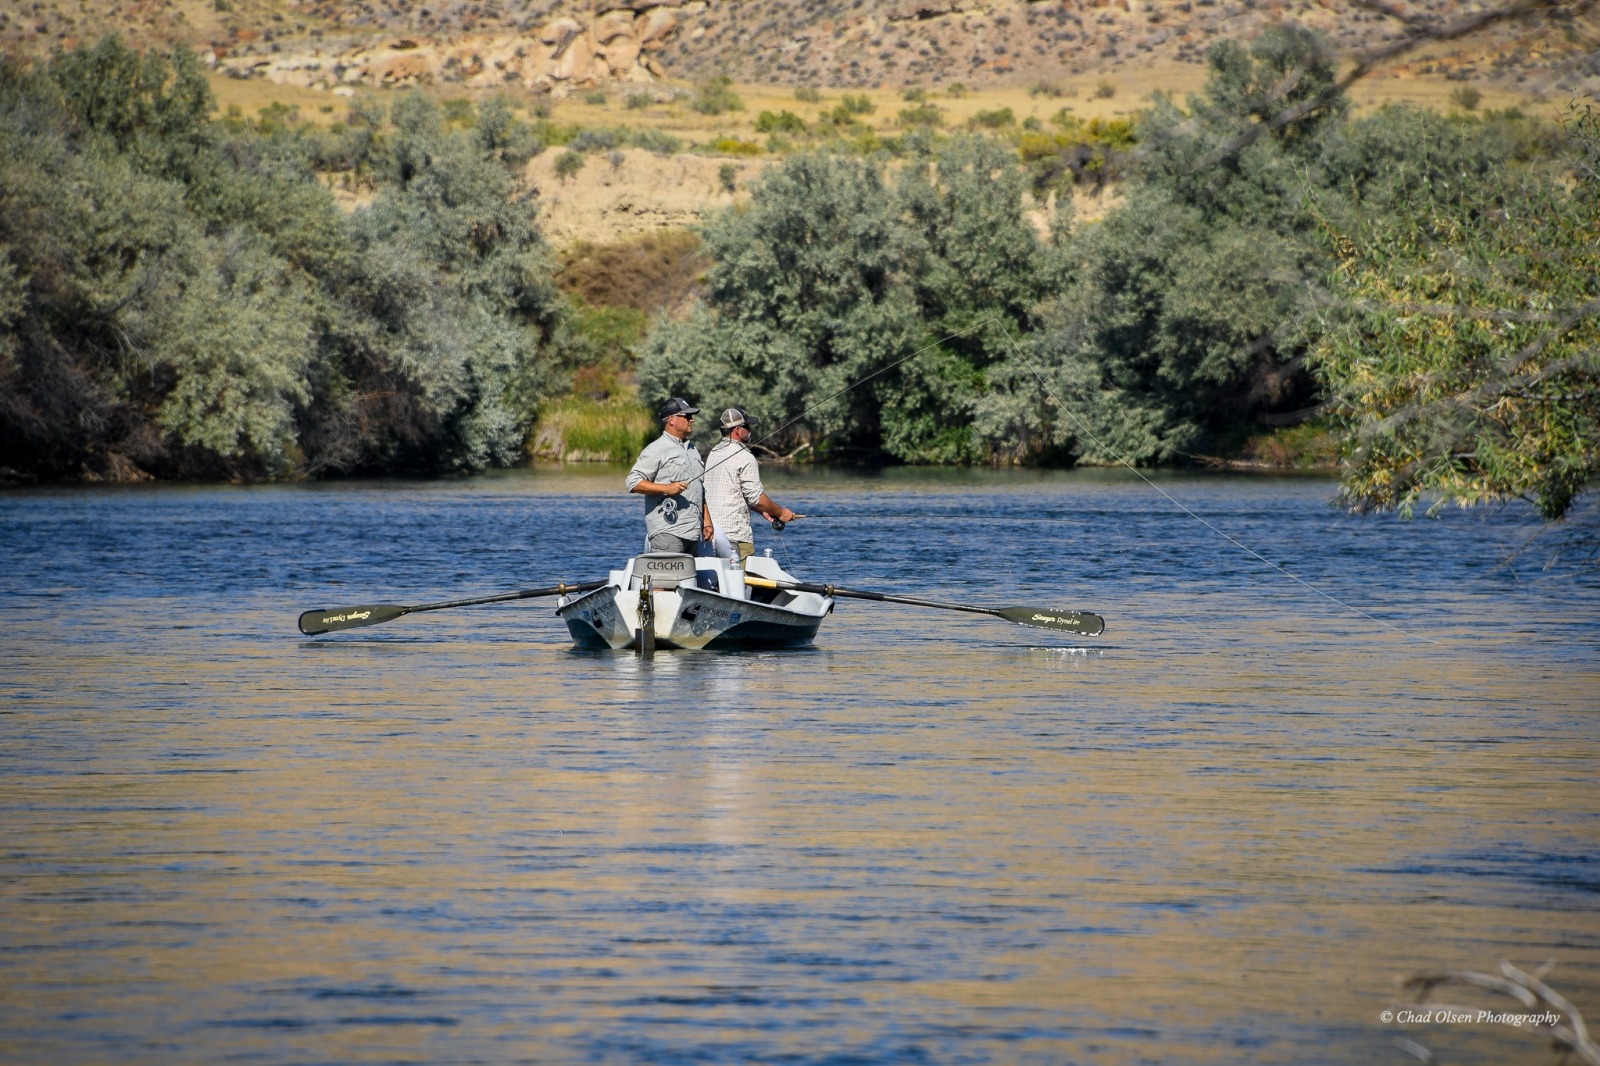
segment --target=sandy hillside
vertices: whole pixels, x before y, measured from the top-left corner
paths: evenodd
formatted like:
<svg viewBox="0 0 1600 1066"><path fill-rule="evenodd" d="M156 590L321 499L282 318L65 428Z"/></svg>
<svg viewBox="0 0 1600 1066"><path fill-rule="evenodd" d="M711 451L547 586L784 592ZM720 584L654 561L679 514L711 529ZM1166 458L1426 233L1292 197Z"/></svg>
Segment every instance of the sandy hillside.
<svg viewBox="0 0 1600 1066"><path fill-rule="evenodd" d="M555 246L564 247L578 241L611 242L663 229L696 225L706 212L731 205L736 199L721 183L720 168L730 164L740 168L734 180L739 189L766 165L763 161L735 161L682 154L664 157L640 150L619 150L616 165L604 154L590 155L582 171L564 181L555 175L555 162L562 152L549 150L531 161L526 172L530 184L539 191L539 228Z"/></svg>
<svg viewBox="0 0 1600 1066"><path fill-rule="evenodd" d="M1342 57L1371 53L1425 28L1438 39L1428 49L1410 52L1395 65L1469 84L1546 95L1600 93L1600 1L1566 0L1530 4L1507 0L972 0L383 0L29 0L0 4L0 48L21 55L42 55L116 31L138 46L183 44L237 77L324 88L446 84L481 90L512 86L560 96L605 84L648 86L669 78L698 82L723 73L743 83L841 88L1023 85L1081 74L1132 71L1152 62L1201 63L1206 48L1223 38L1248 39L1275 21L1292 19L1322 32ZM1465 20L1510 10L1516 18L1493 18L1471 35L1448 32Z"/></svg>

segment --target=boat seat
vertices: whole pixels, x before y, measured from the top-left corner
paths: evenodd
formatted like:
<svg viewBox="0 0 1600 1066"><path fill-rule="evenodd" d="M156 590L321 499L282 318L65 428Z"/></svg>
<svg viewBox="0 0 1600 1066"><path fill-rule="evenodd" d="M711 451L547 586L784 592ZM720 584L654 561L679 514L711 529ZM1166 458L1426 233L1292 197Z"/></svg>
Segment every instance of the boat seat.
<svg viewBox="0 0 1600 1066"><path fill-rule="evenodd" d="M659 590L672 589L686 581L693 583L696 579L695 557L683 553L665 552L648 552L635 557L630 572L630 588L638 588L642 583L643 577L647 575L651 578L652 587Z"/></svg>

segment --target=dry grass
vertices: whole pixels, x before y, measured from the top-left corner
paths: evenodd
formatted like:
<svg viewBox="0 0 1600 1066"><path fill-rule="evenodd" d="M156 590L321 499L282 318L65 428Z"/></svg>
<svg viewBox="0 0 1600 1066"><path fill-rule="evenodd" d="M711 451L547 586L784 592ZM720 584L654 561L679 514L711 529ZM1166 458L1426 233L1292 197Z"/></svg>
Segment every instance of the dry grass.
<svg viewBox="0 0 1600 1066"><path fill-rule="evenodd" d="M629 240L613 243L577 242L564 252L557 280L561 288L596 306L625 307L649 315L679 307L688 301L699 287L699 278L709 266L698 236L685 230L666 230Z"/></svg>
<svg viewBox="0 0 1600 1066"><path fill-rule="evenodd" d="M441 100L505 95L524 119L533 120L542 112L557 124L590 127L625 127L651 129L681 137L688 144L708 146L725 137L764 145L768 139L754 130L761 111L791 111L813 126L819 115L837 107L847 92L824 89L818 103L801 102L791 88L766 85L734 85L746 109L707 116L692 110L693 86L679 82L663 82L658 93L676 92L676 98L633 109L627 106L628 95L649 90L626 86L604 88L604 104L588 103L581 92L556 102L520 88L475 91L444 85L422 89ZM1179 99L1202 88L1207 73L1200 63L1154 62L1139 68L1051 79L1052 94L1035 93L1022 86L975 88L954 96L943 90L925 90L926 100L944 112L944 130L962 129L977 113L1010 108L1019 123L1031 117L1045 123L1063 107L1082 119L1126 117L1145 107L1155 92L1169 92ZM236 105L248 117L277 102L297 110L302 119L325 126L343 120L349 109L348 94L276 84L263 80L212 76L212 87L222 111ZM1464 83L1436 74L1415 74L1403 69L1369 77L1356 84L1350 94L1359 111L1402 101L1445 112L1451 109L1450 95ZM880 87L848 92L871 100L873 110L857 119L882 137L900 133L899 112L914 106L899 89ZM1559 114L1566 103L1562 98L1535 99L1531 95L1480 84L1482 109L1520 108L1531 113ZM360 88L360 94L386 101L409 89ZM1097 94L1103 82L1114 90L1109 97Z"/></svg>
<svg viewBox="0 0 1600 1066"><path fill-rule="evenodd" d="M246 117L254 118L265 108L279 103L298 114L299 120L326 127L344 122L350 110L349 97L324 90L274 84L262 79L240 79L214 74L210 78L211 89L216 98L219 113L225 114L235 107ZM373 94L381 98L395 94L381 91Z"/></svg>
<svg viewBox="0 0 1600 1066"><path fill-rule="evenodd" d="M442 101L503 95L528 122L544 117L563 127L644 128L670 134L712 158L687 155L661 158L640 149L624 150L620 167L593 156L578 177L563 182L547 172L557 152L547 152L530 164L528 179L541 189L540 223L555 246L569 248L567 285L594 304L674 309L704 267L685 259L689 250L627 239L695 226L707 211L738 202L772 154L753 158L716 153L708 147L723 138L766 147L769 138L754 129L761 111L792 111L809 125L841 103L847 92L823 89L817 102L800 101L793 89L768 85L734 85L746 108L710 117L693 110L694 86L669 81L651 90L617 85L604 90L604 103L587 103L582 93L558 101L517 88L475 92L448 85L422 89ZM1156 91L1170 92L1180 99L1204 86L1205 69L1201 64L1153 61L1140 67L1052 79L1048 94L1020 86L976 88L954 95L944 90L923 90L926 101L942 109L945 131L960 130L977 113L1010 109L1019 123L1033 117L1049 129L1049 119L1064 107L1080 119L1127 117L1145 106ZM295 109L303 120L326 126L343 120L349 110L349 93L278 85L258 79L218 77L211 81L222 111L234 106L249 117L276 103ZM1438 74L1415 74L1402 69L1358 81L1351 94L1358 111L1400 101L1449 112L1451 94L1463 84ZM874 109L857 119L881 137L899 134L898 113L916 105L901 90L881 87L848 92L869 99ZM1482 85L1481 110L1517 107L1534 114L1558 115L1564 105ZM1080 221L1100 216L1116 198L1110 194L1099 197L1075 196ZM724 159L740 166L737 192L730 194L716 179ZM647 91L677 97L630 109L627 96ZM411 89L362 89L357 91L387 104ZM334 190L348 207L362 202L360 191ZM646 297L640 288L660 287L658 296ZM795 136L791 144L802 148L809 139Z"/></svg>
<svg viewBox="0 0 1600 1066"><path fill-rule="evenodd" d="M819 115L837 108L845 95L866 96L874 106L872 111L856 118L881 136L903 132L898 120L900 111L914 106L899 89L882 88L845 91L824 90L818 103L800 101L792 88L739 84L733 87L746 108L713 116L700 114L691 108L692 87L678 83L679 99L636 109L627 108L627 90L609 90L604 104L586 103L580 93L555 103L550 111L553 122L599 127L628 126L660 130L699 144L709 144L724 136L764 144L767 136L755 133L756 122L762 111L790 111L814 126ZM1202 69L1192 64L1172 64L1170 69L1148 72L1140 78L1067 77L1055 83L1064 96L1031 95L1027 88L1010 87L969 90L956 97L941 91L927 91L926 98L944 112L946 129L959 128L980 111L1010 107L1020 123L1031 116L1043 122L1065 106L1083 118L1125 116L1137 111L1155 88L1199 89L1204 77ZM1102 79L1117 85L1116 95L1109 99L1095 98L1093 92ZM520 103L530 113L534 102L530 95Z"/></svg>

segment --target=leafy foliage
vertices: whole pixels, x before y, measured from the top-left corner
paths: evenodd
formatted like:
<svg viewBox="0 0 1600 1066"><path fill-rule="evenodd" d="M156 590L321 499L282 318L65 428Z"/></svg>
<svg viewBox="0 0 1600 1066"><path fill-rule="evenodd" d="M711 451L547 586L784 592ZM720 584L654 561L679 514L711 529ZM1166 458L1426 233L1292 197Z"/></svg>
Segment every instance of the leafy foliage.
<svg viewBox="0 0 1600 1066"><path fill-rule="evenodd" d="M1272 118L1271 103L1321 98L1331 84L1331 60L1320 40L1293 27L1280 27L1259 38L1248 52L1230 42L1212 49L1210 79L1184 112L1162 99L1137 130L1137 178L1123 203L1095 225L1079 228L1063 239L1061 259L1069 265L1053 298L1040 309L1042 327L1011 364L995 375L996 391L981 406L981 426L998 448L1009 437L1022 458L1066 447L1086 462L1173 462L1236 437L1257 413L1304 406L1311 400L1312 382L1303 369L1302 293L1323 252L1304 240L1304 176L1320 142L1308 141L1308 131L1342 113L1340 99L1329 99L1303 119L1236 146L1240 133ZM1024 137L1023 150L1038 165L1059 166L1065 157ZM1064 135L1083 137L1090 129L1063 113ZM1128 144L1136 133L1117 130L1104 144Z"/></svg>
<svg viewBox="0 0 1600 1066"><path fill-rule="evenodd" d="M649 395L692 394L703 407L742 405L774 427L804 413L773 442L787 449L807 441L820 450L869 449L916 461L964 461L983 457L969 430L971 407L984 388L983 372L1005 335L996 315L1022 317L1037 295L1039 242L1021 216L1022 174L1010 152L994 143L963 139L904 171L891 186L877 163L823 152L798 154L764 173L747 210L723 212L706 226L706 250L716 264L709 274L708 305L682 324L666 324L650 339L641 368L641 385ZM963 338L940 338L991 319Z"/></svg>
<svg viewBox="0 0 1600 1066"><path fill-rule="evenodd" d="M272 112L255 125L237 116L212 121L209 89L187 52L137 54L113 38L57 57L40 70L0 64L0 463L18 477L126 476L141 469L161 476L254 477L397 468L470 470L517 458L547 373L548 352L564 339L564 302L551 283L552 266L514 176L539 145L501 101L487 101L468 121L417 96L398 102L390 124L370 105L359 107L356 125L332 137L309 134ZM312 168L334 159L378 186L371 205L348 216L340 211Z"/></svg>
<svg viewBox="0 0 1600 1066"><path fill-rule="evenodd" d="M1075 185L1097 194L1110 182L1123 177L1123 160L1138 141L1132 120L1093 118L1085 121L1063 109L1051 119L1061 130L1053 135L1040 131L1023 133L1018 142L1018 155L1029 168L1034 194L1042 197L1052 191L1063 192Z"/></svg>
<svg viewBox="0 0 1600 1066"><path fill-rule="evenodd" d="M700 85L691 104L692 109L702 114L714 116L733 111L743 111L745 107L743 100L733 88L731 78L724 76L718 76Z"/></svg>
<svg viewBox="0 0 1600 1066"><path fill-rule="evenodd" d="M1250 42L1214 46L1204 89L1181 103L1163 96L1133 119L1080 119L1063 107L1050 124L984 111L955 136L927 93L907 93L893 137L860 122L872 101L848 94L809 125L792 111L763 112L755 123L775 154L809 143L741 187L739 162L721 164L721 184L750 198L705 222L703 251L693 240L572 250L560 292L521 171L546 146L566 146L555 171L569 179L593 152L683 149L665 133L519 122L507 101L354 100L347 122L319 131L282 106L214 119L207 84L191 55L136 53L113 38L32 69L0 61L0 472L7 476L253 477L404 470L472 470L517 459L547 394L571 386L548 424L596 453L625 454L649 419L629 394L635 359L645 400L687 394L707 409L738 404L778 431L771 446L829 456L866 452L914 462L1174 462L1243 445L1272 453L1259 428L1317 418L1299 436L1323 449L1328 425L1347 433L1346 501L1364 509L1528 497L1553 518L1596 476L1600 139L1592 112L1575 112L1565 131L1515 112L1387 110L1352 119L1324 40L1288 22ZM1070 195L1114 183L1120 196L1095 222L1073 223ZM693 106L712 115L743 107L726 78L704 84ZM371 195L347 214L327 191L329 179ZM762 146L727 138L712 150L754 156Z"/></svg>
<svg viewBox="0 0 1600 1066"><path fill-rule="evenodd" d="M1316 351L1317 369L1354 441L1344 480L1345 499L1358 508L1396 508L1408 514L1427 496L1435 507L1528 496L1547 519L1564 516L1576 494L1600 472L1600 178L1593 163L1600 148L1600 122L1591 109L1574 115L1560 172L1528 170L1505 182L1478 181L1480 161L1451 144L1423 161L1426 173L1384 182L1377 201L1393 211L1358 213L1332 234L1339 262L1333 281L1340 302ZM1463 154L1475 165L1461 173Z"/></svg>
<svg viewBox="0 0 1600 1066"><path fill-rule="evenodd" d="M784 110L777 113L765 110L758 116L755 127L757 133L803 134L808 130L804 119L790 111Z"/></svg>

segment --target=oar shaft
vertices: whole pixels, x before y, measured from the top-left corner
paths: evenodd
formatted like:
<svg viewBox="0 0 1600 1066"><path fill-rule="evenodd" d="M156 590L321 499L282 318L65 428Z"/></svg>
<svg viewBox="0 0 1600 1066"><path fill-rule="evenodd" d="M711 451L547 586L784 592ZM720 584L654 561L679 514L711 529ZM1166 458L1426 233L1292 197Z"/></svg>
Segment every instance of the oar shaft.
<svg viewBox="0 0 1600 1066"><path fill-rule="evenodd" d="M304 612L298 622L300 631L309 636L380 624L411 613L572 593L592 591L608 584L603 580L583 583L567 584L480 597L418 605L381 604L332 609L320 609Z"/></svg>
<svg viewBox="0 0 1600 1066"><path fill-rule="evenodd" d="M829 591L836 597L842 597L910 605L998 616L999 610L977 606L926 600L917 598L896 596L872 592L842 588L837 586L817 586L807 587L801 586L804 591L820 592Z"/></svg>
<svg viewBox="0 0 1600 1066"><path fill-rule="evenodd" d="M779 582L746 575L746 583L762 587L780 588L831 596L902 604L999 616L1000 612L996 609L926 600L844 588L839 586L805 582Z"/></svg>
<svg viewBox="0 0 1600 1066"><path fill-rule="evenodd" d="M558 595L574 592L586 592L602 587L607 581L601 580L577 584L564 584L543 588L524 590L484 597L455 600L406 607L406 613L414 613L426 611Z"/></svg>
<svg viewBox="0 0 1600 1066"><path fill-rule="evenodd" d="M806 582L777 581L746 574L745 583L759 587L809 592L828 596L853 598L988 615L1021 625L1091 636L1098 635L1104 630L1104 619L1093 613L1026 607L989 608L847 589L837 586Z"/></svg>

